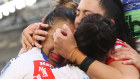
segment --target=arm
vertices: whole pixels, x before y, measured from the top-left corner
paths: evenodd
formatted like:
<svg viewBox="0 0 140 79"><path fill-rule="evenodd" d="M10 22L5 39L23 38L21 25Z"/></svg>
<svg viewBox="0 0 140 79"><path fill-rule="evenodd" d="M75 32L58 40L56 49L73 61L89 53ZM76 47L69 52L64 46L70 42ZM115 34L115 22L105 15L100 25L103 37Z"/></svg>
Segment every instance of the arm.
<svg viewBox="0 0 140 79"><path fill-rule="evenodd" d="M139 73L137 69L132 65L126 65L122 64L122 61L115 61L108 65L107 65L96 60L89 66L87 73L90 78L97 79L138 79L139 77ZM74 52L70 52L72 53L76 53L72 55L75 55L71 57L73 58L69 59L72 61L74 59L75 59L75 63L79 65L80 65L85 58L86 56L83 54L78 50Z"/></svg>
<svg viewBox="0 0 140 79"><path fill-rule="evenodd" d="M134 66L130 65L125 65L121 64L121 61L115 61L110 64L111 65L106 65L98 61L93 62L91 65L90 65L88 70L87 73L89 76L89 77L97 79L139 79L139 73Z"/></svg>
<svg viewBox="0 0 140 79"><path fill-rule="evenodd" d="M115 61L113 62L109 65L104 64L98 61L94 61L89 67L87 73L90 78L99 79L138 79L139 77L139 73L134 66L130 65L127 65L121 64L121 61ZM70 30L66 25L64 28L64 29L67 34L67 36L64 36L61 32L61 30L56 30L56 33L54 35L54 44L55 44L54 46L56 50L58 53L72 62L78 64L76 65L80 65L83 60L85 59L86 55L85 55L81 52L78 50L73 52L72 50L74 50L76 46L77 48L76 42L73 36L73 35Z"/></svg>
<svg viewBox="0 0 140 79"><path fill-rule="evenodd" d="M128 50L128 52L120 52L123 50L127 51L127 50L126 50L123 48L119 49L118 52L119 53L116 53L113 55L116 61L117 60L128 59L128 60L121 62L126 65L130 65L134 64L140 71L140 57L139 53L132 48L132 47L125 43L124 42L125 47L129 49Z"/></svg>
<svg viewBox="0 0 140 79"><path fill-rule="evenodd" d="M24 53L24 49L22 48L21 48L18 54L19 55L23 54Z"/></svg>

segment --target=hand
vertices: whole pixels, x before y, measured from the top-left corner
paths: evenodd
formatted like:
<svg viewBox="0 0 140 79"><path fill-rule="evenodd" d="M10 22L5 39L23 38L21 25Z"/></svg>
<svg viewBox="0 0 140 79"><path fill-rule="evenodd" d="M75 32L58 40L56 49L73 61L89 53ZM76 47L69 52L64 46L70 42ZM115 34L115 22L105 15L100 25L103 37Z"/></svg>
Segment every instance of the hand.
<svg viewBox="0 0 140 79"><path fill-rule="evenodd" d="M38 41L45 41L46 37L47 37L48 33L47 31L42 30L42 28L48 28L48 24L40 24L36 29L34 32L32 38L33 36L35 46L39 47L37 48L42 48L42 47L41 43L40 45Z"/></svg>
<svg viewBox="0 0 140 79"><path fill-rule="evenodd" d="M138 51L136 51L130 46L126 43L124 43L125 47L118 49L117 51L113 56L115 60L129 59L127 60L122 62L122 63L127 65L132 64L136 65L140 70L140 55L136 52Z"/></svg>
<svg viewBox="0 0 140 79"><path fill-rule="evenodd" d="M70 58L72 50L76 48L77 46L75 39L73 35L73 34L68 26L64 24L63 28L65 29L63 30L59 28L57 29L53 36L54 40L54 47L57 53L58 53L65 58L69 60L72 60Z"/></svg>
<svg viewBox="0 0 140 79"><path fill-rule="evenodd" d="M37 33L34 33L34 32L39 26L36 24L32 24L28 26L28 27L23 30L22 35L22 41L21 39L23 50L24 48L24 52L29 51L27 50L32 49L33 46L36 45L38 46L36 42L33 40L39 39L39 37L35 36L35 39L32 38L33 33L35 34L38 34L43 35L46 33L42 32L41 33L37 31L35 32ZM49 26L45 25L47 26L43 25L42 26L43 28L47 28ZM43 34L42 34L42 33L43 33Z"/></svg>

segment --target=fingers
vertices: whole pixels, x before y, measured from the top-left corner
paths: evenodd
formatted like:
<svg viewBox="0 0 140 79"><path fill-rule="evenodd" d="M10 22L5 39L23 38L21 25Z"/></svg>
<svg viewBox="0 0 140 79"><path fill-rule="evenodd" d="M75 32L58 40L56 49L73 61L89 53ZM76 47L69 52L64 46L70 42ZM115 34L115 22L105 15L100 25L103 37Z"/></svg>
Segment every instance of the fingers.
<svg viewBox="0 0 140 79"><path fill-rule="evenodd" d="M133 61L131 60L125 60L127 61L123 61L122 64L129 65L133 64Z"/></svg>
<svg viewBox="0 0 140 79"><path fill-rule="evenodd" d="M59 28L57 29L56 30L56 35L58 38L62 37L63 39L64 35L62 34L62 30Z"/></svg>
<svg viewBox="0 0 140 79"><path fill-rule="evenodd" d="M54 39L66 38L67 36L68 34L68 36L72 35L72 33L69 27L65 24L63 25L64 31L60 29L61 28L56 29L56 31L53 36Z"/></svg>
<svg viewBox="0 0 140 79"><path fill-rule="evenodd" d="M65 35L64 37L63 34L60 32L62 31L59 27L57 30L56 28L56 32L53 34L54 44L54 48L56 49L60 46L58 46L60 42L62 42L61 38L62 39L65 39ZM58 52L57 49L56 51Z"/></svg>
<svg viewBox="0 0 140 79"><path fill-rule="evenodd" d="M22 39L21 43L22 41L22 46L24 50L24 52L27 52L28 50L26 46L26 45Z"/></svg>
<svg viewBox="0 0 140 79"><path fill-rule="evenodd" d="M133 48L125 42L124 43L125 47L129 48Z"/></svg>
<svg viewBox="0 0 140 79"><path fill-rule="evenodd" d="M32 45L23 35L22 38L22 45L24 49L25 52L29 50L30 49L32 49Z"/></svg>
<svg viewBox="0 0 140 79"><path fill-rule="evenodd" d="M45 41L46 37L41 36L37 35L33 35L33 38L37 41L41 40L39 41Z"/></svg>
<svg viewBox="0 0 140 79"><path fill-rule="evenodd" d="M39 41L35 41L35 46L39 48L42 48L42 45L37 42Z"/></svg>
<svg viewBox="0 0 140 79"><path fill-rule="evenodd" d="M48 24L40 24L39 26L34 32L33 36L34 40L38 41L39 40L44 41L46 38L48 34L48 32L40 29L43 28L48 28Z"/></svg>
<svg viewBox="0 0 140 79"><path fill-rule="evenodd" d="M125 43L124 44L131 52L136 53L138 52L129 45L130 44Z"/></svg>
<svg viewBox="0 0 140 79"><path fill-rule="evenodd" d="M36 47L41 48L42 48L42 45L37 42L39 41L45 41L46 37L47 39L48 33L48 32L40 29L43 28L48 28L49 27L48 24L40 24L36 29L33 34L33 36L32 36L35 41L36 42L34 42Z"/></svg>
<svg viewBox="0 0 140 79"><path fill-rule="evenodd" d="M115 57L116 56L128 54L128 51L121 51L112 55Z"/></svg>
<svg viewBox="0 0 140 79"><path fill-rule="evenodd" d="M68 35L68 36L72 34L72 32L69 27L65 24L64 23L63 27L66 32Z"/></svg>
<svg viewBox="0 0 140 79"><path fill-rule="evenodd" d="M33 28L31 30L27 28L25 29L24 30L22 34L22 36L24 36L27 40L28 41L33 45L34 45L34 42L31 36L32 36L33 32L33 29L37 27L33 27L32 25Z"/></svg>
<svg viewBox="0 0 140 79"><path fill-rule="evenodd" d="M59 28L57 29L56 30L56 31L53 35L54 42L55 40L59 40L60 38L64 38L66 37L62 34L62 30Z"/></svg>
<svg viewBox="0 0 140 79"><path fill-rule="evenodd" d="M47 36L48 32L46 31L41 30L39 29L40 30L35 30L34 33L36 35Z"/></svg>
<svg viewBox="0 0 140 79"><path fill-rule="evenodd" d="M114 57L115 60L119 60L126 59L131 59L132 57L130 53L122 52L124 53L120 53L115 56Z"/></svg>
<svg viewBox="0 0 140 79"><path fill-rule="evenodd" d="M48 28L50 26L47 24L40 24L39 28Z"/></svg>
<svg viewBox="0 0 140 79"><path fill-rule="evenodd" d="M31 49L32 49L32 45L26 40L24 41L25 45L28 45L26 46L28 50Z"/></svg>
<svg viewBox="0 0 140 79"><path fill-rule="evenodd" d="M125 59L128 58L128 57L131 53L131 52L128 48L122 47L123 48L115 49L115 54L114 52L113 57L117 57L116 60ZM119 59L117 59L117 58L118 58ZM125 58L125 57L126 57L126 58Z"/></svg>
<svg viewBox="0 0 140 79"><path fill-rule="evenodd" d="M115 52L116 53L124 51L129 51L129 48L123 47L121 48L115 49L114 53Z"/></svg>

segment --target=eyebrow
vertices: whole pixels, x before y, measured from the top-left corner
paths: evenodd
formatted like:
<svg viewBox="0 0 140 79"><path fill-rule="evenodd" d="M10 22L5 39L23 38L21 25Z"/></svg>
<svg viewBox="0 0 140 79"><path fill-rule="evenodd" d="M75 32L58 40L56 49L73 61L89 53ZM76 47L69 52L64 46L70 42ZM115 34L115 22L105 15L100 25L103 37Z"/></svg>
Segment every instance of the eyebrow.
<svg viewBox="0 0 140 79"><path fill-rule="evenodd" d="M82 10L85 12L90 12L94 14L95 13L89 10ZM80 9L76 9L76 11L80 11Z"/></svg>

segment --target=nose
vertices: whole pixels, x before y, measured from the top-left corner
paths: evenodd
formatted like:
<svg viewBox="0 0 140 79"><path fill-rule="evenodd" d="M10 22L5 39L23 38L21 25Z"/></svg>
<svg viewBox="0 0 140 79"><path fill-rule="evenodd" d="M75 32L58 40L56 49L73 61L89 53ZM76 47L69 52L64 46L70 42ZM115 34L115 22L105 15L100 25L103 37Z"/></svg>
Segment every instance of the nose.
<svg viewBox="0 0 140 79"><path fill-rule="evenodd" d="M84 17L82 14L78 16L77 16L75 20L75 27L77 28L79 24Z"/></svg>

